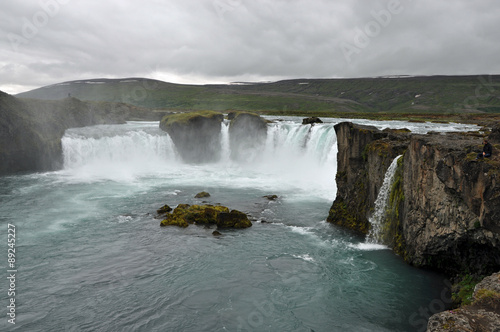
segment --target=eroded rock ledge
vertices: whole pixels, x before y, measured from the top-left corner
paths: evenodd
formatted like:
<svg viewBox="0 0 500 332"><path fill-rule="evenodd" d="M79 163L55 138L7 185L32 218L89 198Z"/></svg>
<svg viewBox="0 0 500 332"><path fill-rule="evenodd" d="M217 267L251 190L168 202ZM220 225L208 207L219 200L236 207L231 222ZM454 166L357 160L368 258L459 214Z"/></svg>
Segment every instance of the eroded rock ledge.
<svg viewBox="0 0 500 332"><path fill-rule="evenodd" d="M427 327L427 332L452 331L498 331L500 328L500 271L485 278L474 288L473 299L472 304L455 309L442 312L434 315L429 319Z"/></svg>
<svg viewBox="0 0 500 332"><path fill-rule="evenodd" d="M391 191L389 211L384 229L386 242L409 263L416 266L434 269L452 275L463 273L489 274L500 270L500 171L499 142L494 143L494 158L476 161L475 156L481 149L481 137L461 133L445 134L414 135L403 131L381 131L373 127L360 126L349 123L341 123L335 126L339 147L337 180L338 192L329 214L328 221L366 234L370 227L368 220L387 169L397 155L402 154L396 173L396 179Z"/></svg>

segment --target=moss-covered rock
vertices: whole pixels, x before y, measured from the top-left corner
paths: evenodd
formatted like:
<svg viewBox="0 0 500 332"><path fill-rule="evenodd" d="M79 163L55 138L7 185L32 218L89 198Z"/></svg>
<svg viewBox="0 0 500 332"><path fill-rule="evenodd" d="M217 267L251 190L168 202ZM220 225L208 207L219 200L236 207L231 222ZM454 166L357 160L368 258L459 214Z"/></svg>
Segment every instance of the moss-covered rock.
<svg viewBox="0 0 500 332"><path fill-rule="evenodd" d="M383 183L386 171L395 157L403 153L408 144L408 137L406 132L402 133L381 131L374 127L345 122L335 125L338 142L338 167L336 179L338 189L336 198L330 210L327 221L352 229L366 235L370 229L369 217L373 210L378 193Z"/></svg>
<svg viewBox="0 0 500 332"><path fill-rule="evenodd" d="M426 327L428 332L452 331L497 331L500 324L500 273L494 273L484 279L474 287L472 295L470 297L470 302L458 308L441 312L431 316Z"/></svg>
<svg viewBox="0 0 500 332"><path fill-rule="evenodd" d="M207 192L203 191L198 193L195 195L195 198L206 198L210 197L210 194Z"/></svg>
<svg viewBox="0 0 500 332"><path fill-rule="evenodd" d="M168 133L172 139L181 158L185 161L191 163L199 163L214 162L220 160L221 150L221 124L224 118L222 113L211 111L199 111L195 112L181 113L167 115L160 121L160 128Z"/></svg>
<svg viewBox="0 0 500 332"><path fill-rule="evenodd" d="M252 224L245 213L241 212L237 210L232 210L229 212L223 212L218 214L217 219L217 226L220 228L247 228L252 226Z"/></svg>
<svg viewBox="0 0 500 332"><path fill-rule="evenodd" d="M172 211L173 210L170 206L166 205L163 206L159 209L157 211L158 215L163 215Z"/></svg>
<svg viewBox="0 0 500 332"><path fill-rule="evenodd" d="M227 207L219 205L199 205L179 204L173 211L172 213L167 215L165 219L159 224L162 226L171 226L188 227L189 224L204 225L216 225L221 228L244 228L252 226L252 225L245 213L235 210L230 211Z"/></svg>

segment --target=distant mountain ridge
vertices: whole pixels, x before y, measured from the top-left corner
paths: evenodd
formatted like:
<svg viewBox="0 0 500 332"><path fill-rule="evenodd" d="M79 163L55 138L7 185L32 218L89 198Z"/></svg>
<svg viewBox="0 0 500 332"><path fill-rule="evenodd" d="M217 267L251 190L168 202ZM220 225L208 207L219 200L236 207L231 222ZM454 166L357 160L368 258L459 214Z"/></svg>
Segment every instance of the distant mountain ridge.
<svg viewBox="0 0 500 332"><path fill-rule="evenodd" d="M59 83L18 94L18 98L47 99L52 100L63 99L69 96L83 100L96 101L121 102L148 108L175 110L207 110L224 111L231 110L287 112L373 112L398 113L500 113L500 75L452 76L402 76L342 79L296 79L273 82L236 82L224 85L198 85L176 84L146 78L96 79L79 80Z"/></svg>

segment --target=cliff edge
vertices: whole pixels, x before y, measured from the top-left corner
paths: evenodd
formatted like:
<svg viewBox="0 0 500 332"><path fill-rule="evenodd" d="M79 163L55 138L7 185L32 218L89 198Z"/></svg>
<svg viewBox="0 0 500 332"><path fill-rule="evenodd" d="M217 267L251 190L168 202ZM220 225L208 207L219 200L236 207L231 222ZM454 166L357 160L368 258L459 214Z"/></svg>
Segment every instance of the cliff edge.
<svg viewBox="0 0 500 332"><path fill-rule="evenodd" d="M349 123L341 123L335 126L339 147L337 180L338 192L329 214L328 221L366 234L371 226L368 220L373 211L375 201L387 169L396 155L403 154L398 164L383 227L385 243L389 245L409 263L415 266L429 268L451 275L462 273L490 274L500 269L500 145L493 140L494 157L483 160L475 160L476 154L481 151L482 138L474 134L460 133L414 135L399 131L381 131L372 127L360 126Z"/></svg>

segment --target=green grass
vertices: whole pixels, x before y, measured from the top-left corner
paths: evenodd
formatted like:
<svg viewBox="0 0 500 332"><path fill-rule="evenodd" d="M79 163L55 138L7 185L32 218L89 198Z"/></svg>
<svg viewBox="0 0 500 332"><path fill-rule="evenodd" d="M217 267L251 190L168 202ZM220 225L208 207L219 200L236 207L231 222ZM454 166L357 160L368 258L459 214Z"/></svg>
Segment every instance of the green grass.
<svg viewBox="0 0 500 332"><path fill-rule="evenodd" d="M349 113L384 114L388 116L392 114L423 114L444 115L476 113L500 114L500 76L431 76L426 77L337 79L305 79L287 80L270 83L259 83L247 85L188 85L174 84L153 80L136 78L134 82L126 82L122 79L100 79L92 80L103 84L89 84L84 81L46 87L17 95L24 98L61 99L71 96L84 100L123 102L153 109L176 110L202 110L225 111L229 110L258 111L276 114L321 114L326 117L341 113ZM481 92L479 96L475 93L479 87Z"/></svg>

